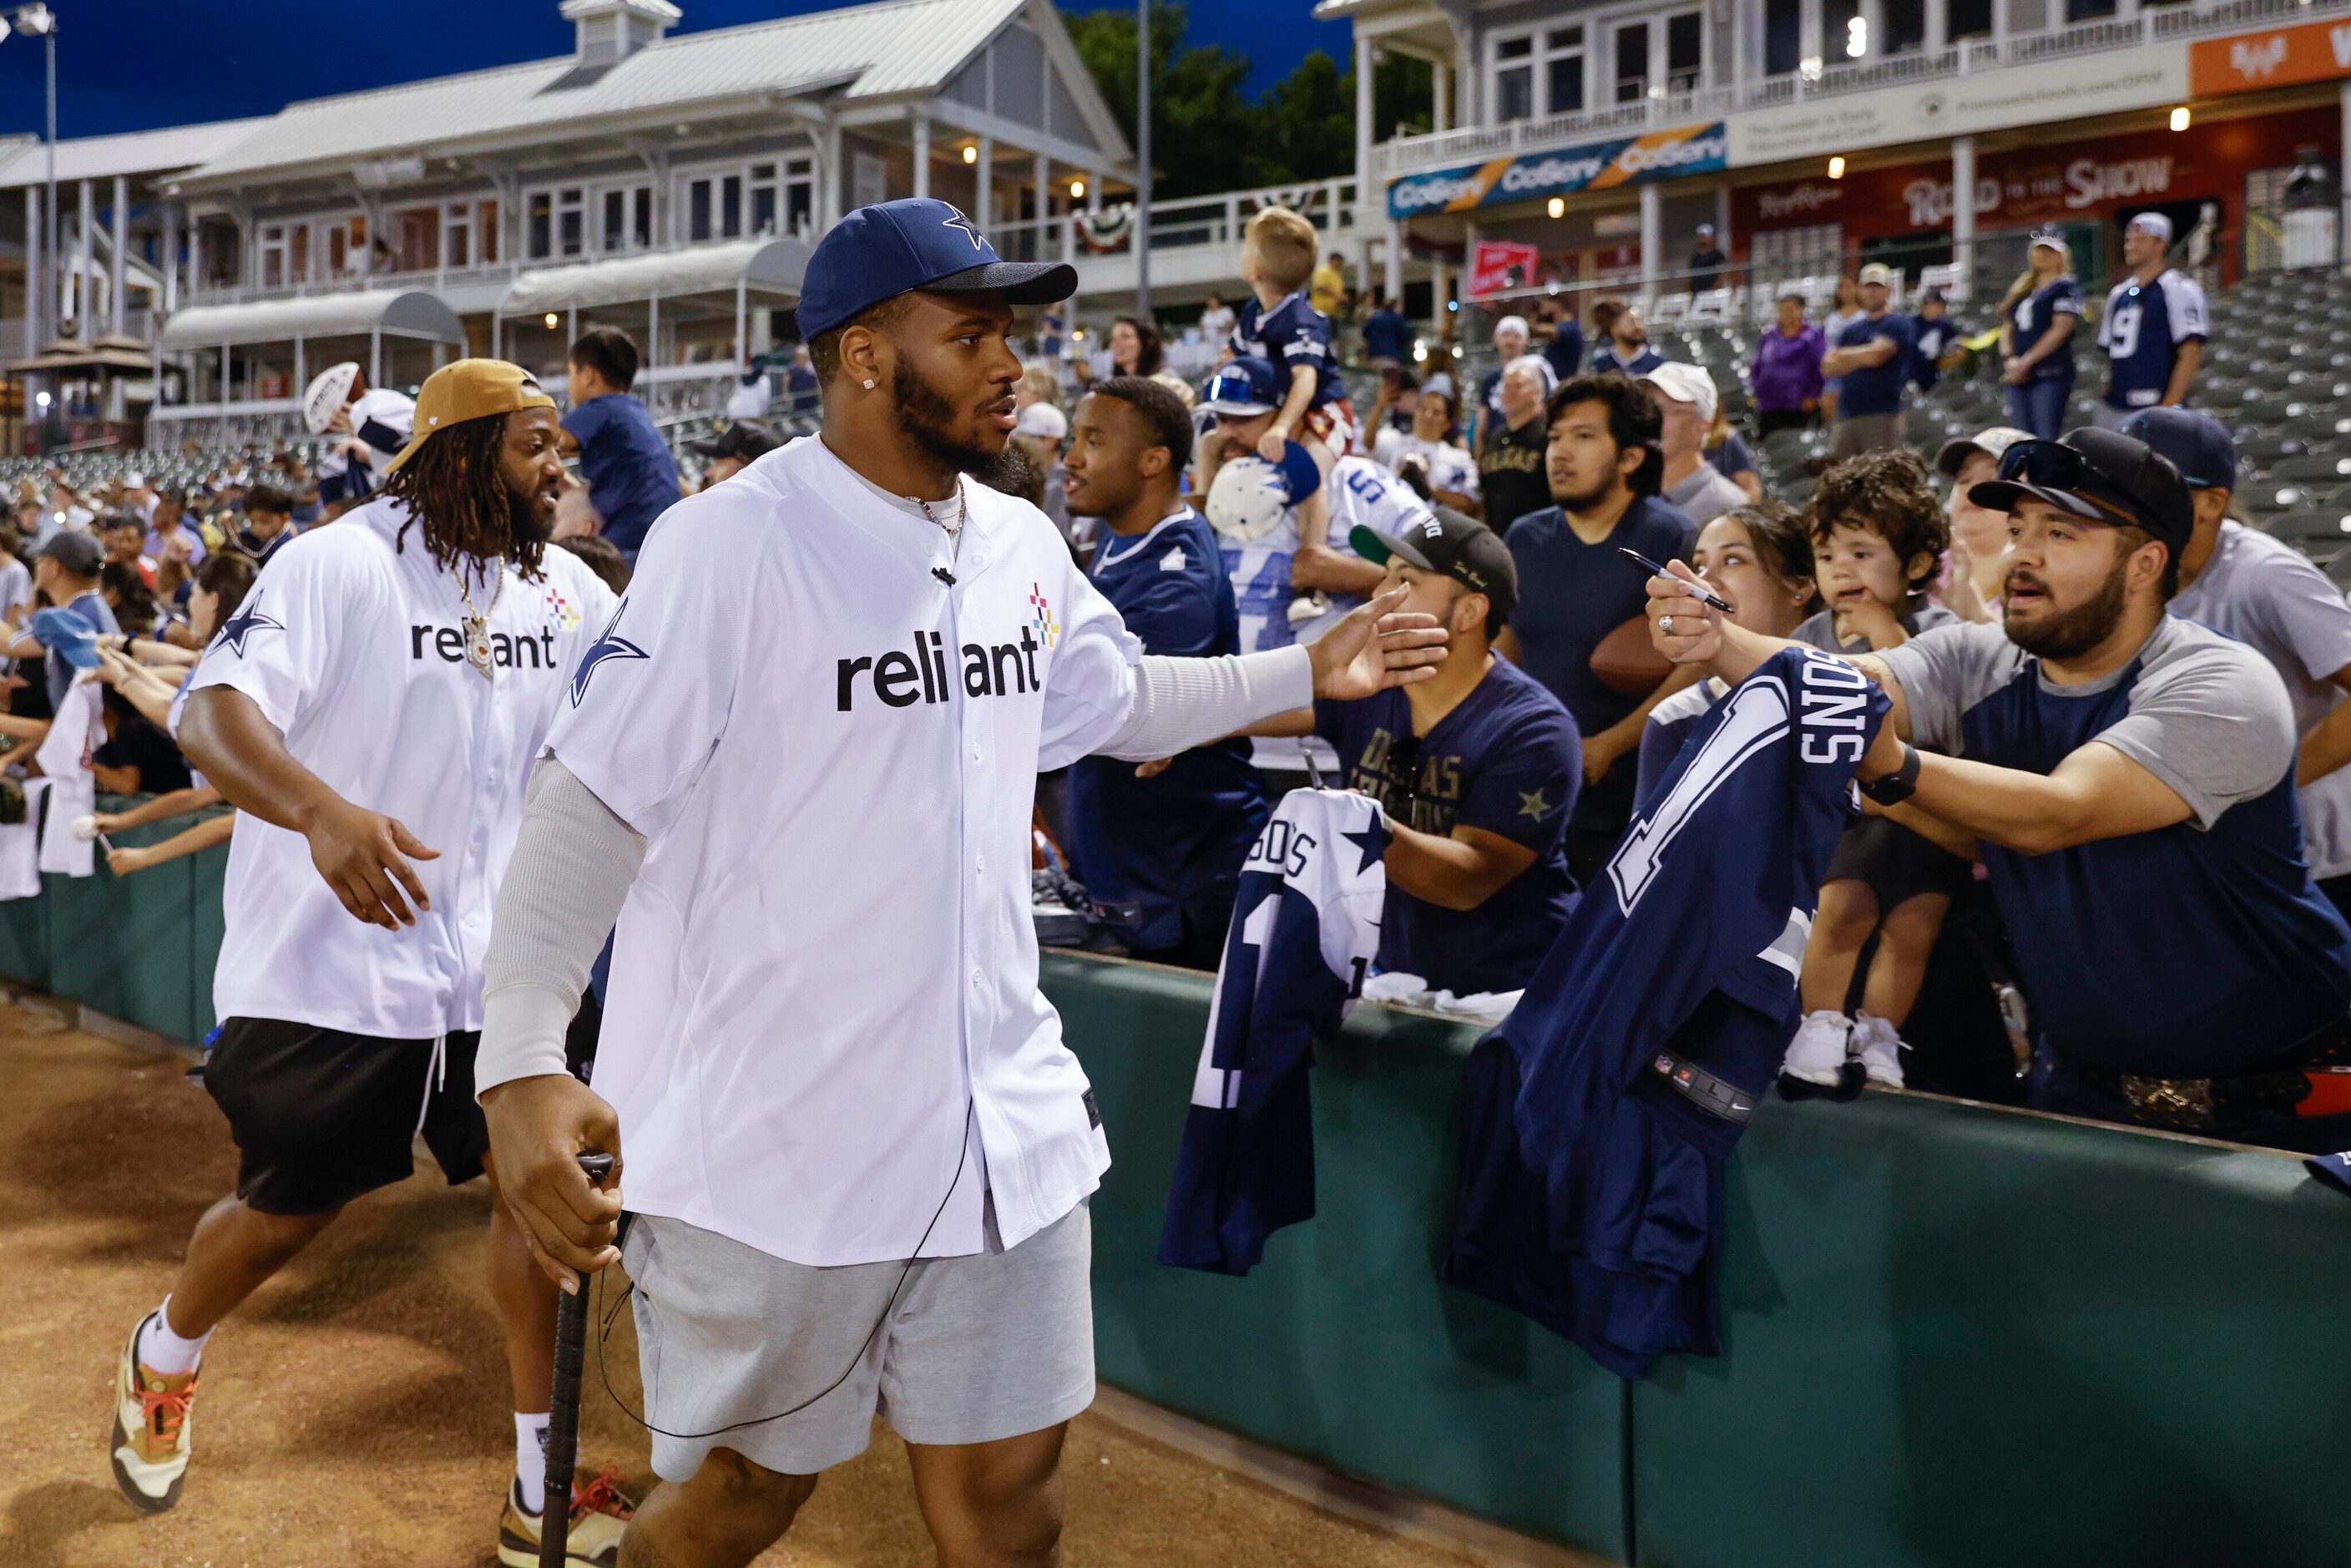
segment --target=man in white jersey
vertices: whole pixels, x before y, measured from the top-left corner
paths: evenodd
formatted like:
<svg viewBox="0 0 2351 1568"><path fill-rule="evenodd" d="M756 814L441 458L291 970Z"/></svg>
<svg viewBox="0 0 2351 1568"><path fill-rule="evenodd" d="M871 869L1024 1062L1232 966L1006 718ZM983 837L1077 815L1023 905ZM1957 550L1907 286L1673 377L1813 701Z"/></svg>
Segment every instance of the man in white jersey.
<svg viewBox="0 0 2351 1568"><path fill-rule="evenodd" d="M359 364L346 361L321 371L306 390L304 406L306 423L314 434L345 436L318 465L317 476L321 504L362 501L378 487L413 436L415 402L399 392L370 387Z"/></svg>
<svg viewBox="0 0 2351 1568"><path fill-rule="evenodd" d="M908 1443L917 1500L944 1563L1052 1562L1060 1531L1059 1454L1068 1420L1093 1396L1087 1199L1110 1157L1090 1087L1040 988L1027 858L1035 773L1098 752L1141 760L1172 754L1317 693L1367 693L1418 678L1444 636L1428 617L1389 617L1378 600L1314 646L1213 659L1145 656L1037 507L965 479L992 471L1015 425L1014 305L1063 298L1076 284L1067 266L1005 264L956 208L921 197L858 209L827 234L808 264L798 319L823 386L823 427L694 498L649 539L622 607L585 657L540 765L496 925L477 1079L507 1197L563 1284L611 1261L624 1188L647 1419L661 1484L629 1525L628 1563L746 1564L782 1533L822 1470L862 1451L879 1409ZM620 925L592 1092L563 1072L565 1025L613 918ZM590 1187L574 1156L591 1147L624 1156L611 1187Z"/></svg>
<svg viewBox="0 0 2351 1568"><path fill-rule="evenodd" d="M468 358L436 371L423 390L415 439L393 457L383 497L277 551L192 674L177 734L190 761L242 814L230 851L214 1004L224 1027L204 1074L241 1152L237 1186L198 1222L171 1294L134 1329L120 1357L113 1459L119 1489L144 1512L174 1505L187 1468L199 1356L215 1324L320 1232L349 1201L412 1174L412 1138L421 1134L452 1184L493 1173L472 1076L491 909L522 818L524 781L583 653L614 615L615 598L576 556L547 547L561 470L552 402L518 365ZM555 1295L502 1205L494 1207L488 1272L506 1333L517 1426L517 1473L499 1531L502 1563L536 1563ZM572 1562L606 1566L617 1561L619 1521L598 1513L572 1527Z"/></svg>

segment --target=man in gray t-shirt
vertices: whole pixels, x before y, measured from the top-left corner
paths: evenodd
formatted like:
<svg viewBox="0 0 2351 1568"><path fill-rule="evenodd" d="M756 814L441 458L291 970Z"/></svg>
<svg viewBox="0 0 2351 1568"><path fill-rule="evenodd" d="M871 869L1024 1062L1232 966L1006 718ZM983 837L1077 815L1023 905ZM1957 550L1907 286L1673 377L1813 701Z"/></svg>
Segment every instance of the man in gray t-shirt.
<svg viewBox="0 0 2351 1568"><path fill-rule="evenodd" d="M2191 491L2195 532L2182 554L2181 588L2169 611L2246 643L2271 664L2284 683L2300 743L2297 774L2306 857L2321 892L2351 915L2351 603L2306 557L2284 542L2226 518L2237 472L2236 446L2227 429L2209 415L2185 408L2143 410L2125 422L2124 432L2175 462Z"/></svg>
<svg viewBox="0 0 2351 1568"><path fill-rule="evenodd" d="M1973 835L2017 953L2044 1054L2036 1063L2032 1102L2047 1109L2318 1153L2351 1144L2351 1115L2295 1117L2293 1108L2308 1088L2298 1068L2351 1055L2351 928L2310 881L2294 789L2294 714L2279 674L2253 650L2167 612L2178 557L2192 536L2192 506L2178 469L2140 443L2109 431L2083 430L2061 443L2018 442L2003 455L2001 480L1974 486L1970 499L2013 517L2001 624L1945 625L1858 663L1886 687L1895 711L1856 770L1865 794L1897 813L1919 810ZM1671 581L1652 579L1651 617L1660 651L1737 682L1782 644L1729 624Z"/></svg>

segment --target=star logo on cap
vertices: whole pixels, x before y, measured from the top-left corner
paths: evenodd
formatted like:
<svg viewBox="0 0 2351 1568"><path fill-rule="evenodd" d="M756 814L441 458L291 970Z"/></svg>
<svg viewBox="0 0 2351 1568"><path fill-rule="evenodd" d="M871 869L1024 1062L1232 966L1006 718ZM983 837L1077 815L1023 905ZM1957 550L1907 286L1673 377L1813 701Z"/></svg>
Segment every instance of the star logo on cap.
<svg viewBox="0 0 2351 1568"><path fill-rule="evenodd" d="M614 659L645 659L650 656L642 647L617 635L617 624L627 608L624 601L597 639L585 653L571 683L571 698L575 708L580 704L592 675L601 664Z"/></svg>
<svg viewBox="0 0 2351 1568"><path fill-rule="evenodd" d="M285 631L283 623L260 613L258 604L260 594L256 592L252 601L241 608L238 613L220 627L215 639L241 658L246 655L247 640L255 632L271 629Z"/></svg>
<svg viewBox="0 0 2351 1568"><path fill-rule="evenodd" d="M968 219L960 212L950 209L950 215L943 221L943 225L964 233L971 241L975 250L985 252L986 243Z"/></svg>

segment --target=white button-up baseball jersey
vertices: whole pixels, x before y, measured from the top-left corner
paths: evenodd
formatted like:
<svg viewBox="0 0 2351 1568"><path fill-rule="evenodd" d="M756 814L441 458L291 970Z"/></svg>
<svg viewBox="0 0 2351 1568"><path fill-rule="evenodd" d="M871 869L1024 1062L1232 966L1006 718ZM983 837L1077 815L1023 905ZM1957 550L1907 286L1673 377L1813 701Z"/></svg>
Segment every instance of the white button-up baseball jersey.
<svg viewBox="0 0 2351 1568"><path fill-rule="evenodd" d="M217 1015L285 1019L380 1037L422 1039L481 1026L484 957L496 888L519 831L527 777L584 650L613 613L613 593L567 549L548 548L539 581L526 581L509 562L495 592L469 583L475 604L488 610L494 679L466 661L459 579L434 562L416 528L396 547L405 506L381 498L290 541L272 557L187 681L192 689L226 685L253 698L298 760L349 801L395 817L439 857L413 862L433 904L412 927L392 932L354 919L319 874L302 835L244 816L231 842L225 893L226 927L214 981Z"/></svg>
<svg viewBox="0 0 2351 1568"><path fill-rule="evenodd" d="M984 1189L1007 1249L1062 1216L1094 1188L1110 1158L1087 1081L1040 988L1029 871L1035 773L1071 762L1113 737L1131 713L1140 647L1036 507L967 482L960 544L873 490L813 436L796 441L671 512L650 537L627 597L584 661L549 749L648 843L619 925L593 1085L619 1112L629 1207L687 1221L798 1263L825 1266L982 1251Z"/></svg>

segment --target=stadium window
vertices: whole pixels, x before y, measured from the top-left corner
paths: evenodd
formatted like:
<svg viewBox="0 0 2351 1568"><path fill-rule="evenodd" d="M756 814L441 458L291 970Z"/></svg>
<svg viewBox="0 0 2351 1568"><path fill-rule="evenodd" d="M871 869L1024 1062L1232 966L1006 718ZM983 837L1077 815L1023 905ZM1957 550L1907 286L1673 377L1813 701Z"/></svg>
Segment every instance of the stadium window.
<svg viewBox="0 0 2351 1568"><path fill-rule="evenodd" d="M1496 39L1494 50L1493 99L1497 124L1529 119L1533 112L1534 39L1531 33Z"/></svg>
<svg viewBox="0 0 2351 1568"><path fill-rule="evenodd" d="M552 254L552 221L553 203L551 193L543 191L531 193L528 199L527 216L526 254L531 259L545 259Z"/></svg>
<svg viewBox="0 0 2351 1568"><path fill-rule="evenodd" d="M568 257L580 255L586 250L584 191L578 187L559 188L556 193L557 236L561 255Z"/></svg>
<svg viewBox="0 0 2351 1568"><path fill-rule="evenodd" d="M2117 15L2117 0L2067 0L2067 17L2069 24L2113 17Z"/></svg>
<svg viewBox="0 0 2351 1568"><path fill-rule="evenodd" d="M1694 9L1668 16L1666 20L1664 77L1669 92L1677 96L1696 91L1702 83L1703 68L1704 31L1701 13Z"/></svg>
<svg viewBox="0 0 2351 1568"><path fill-rule="evenodd" d="M1622 22L1614 27L1614 102L1621 104L1638 101L1646 96L1649 78L1650 27L1646 22Z"/></svg>
<svg viewBox="0 0 2351 1568"><path fill-rule="evenodd" d="M1992 0L1949 0L1947 26L1949 38L1953 40L1979 37L1991 37L1994 30Z"/></svg>
<svg viewBox="0 0 2351 1568"><path fill-rule="evenodd" d="M652 190L650 185L639 185L632 191L632 231L634 246L638 248L647 248L652 245L653 225Z"/></svg>
<svg viewBox="0 0 2351 1568"><path fill-rule="evenodd" d="M310 231L307 224L263 225L259 248L260 283L262 287L277 287L307 281L309 270Z"/></svg>
<svg viewBox="0 0 2351 1568"><path fill-rule="evenodd" d="M443 267L453 269L463 269L474 265L472 231L473 211L469 203L457 202L445 204L442 210Z"/></svg>
<svg viewBox="0 0 2351 1568"><path fill-rule="evenodd" d="M601 235L601 248L606 251L615 251L624 248L628 238L626 215L628 192L616 189L603 192Z"/></svg>
<svg viewBox="0 0 2351 1568"><path fill-rule="evenodd" d="M777 166L770 162L752 165L749 171L751 213L749 232L756 236L771 236L777 233L778 191L776 181Z"/></svg>
<svg viewBox="0 0 2351 1568"><path fill-rule="evenodd" d="M396 235L393 269L402 273L431 271L441 266L442 214L438 206L400 210L394 216Z"/></svg>
<svg viewBox="0 0 2351 1568"><path fill-rule="evenodd" d="M808 158L794 158L785 162L784 209L786 233L802 235L813 226L814 162Z"/></svg>
<svg viewBox="0 0 2351 1568"><path fill-rule="evenodd" d="M743 182L742 175L726 175L721 180L720 219L720 232L724 238L737 238L742 232L742 200Z"/></svg>
<svg viewBox="0 0 2351 1568"><path fill-rule="evenodd" d="M1924 47L1926 33L1925 0L1880 0L1881 53L1896 54L1918 50Z"/></svg>
<svg viewBox="0 0 2351 1568"><path fill-rule="evenodd" d="M1802 32L1803 0L1764 0L1764 73L1770 77L1794 75L1799 69L1804 54ZM1961 6L1972 4L1983 5L1988 17L1991 0L1950 0L1955 19Z"/></svg>
<svg viewBox="0 0 2351 1568"><path fill-rule="evenodd" d="M475 210L474 266L488 266L496 264L500 258L500 220L498 204L494 199L479 202Z"/></svg>
<svg viewBox="0 0 2351 1568"><path fill-rule="evenodd" d="M687 187L688 240L692 242L705 241L713 236L713 182L706 178L690 181Z"/></svg>
<svg viewBox="0 0 2351 1568"><path fill-rule="evenodd" d="M1543 65L1546 91L1545 113L1555 115L1579 111L1584 107L1585 81L1584 29L1580 26L1550 29L1544 36Z"/></svg>

